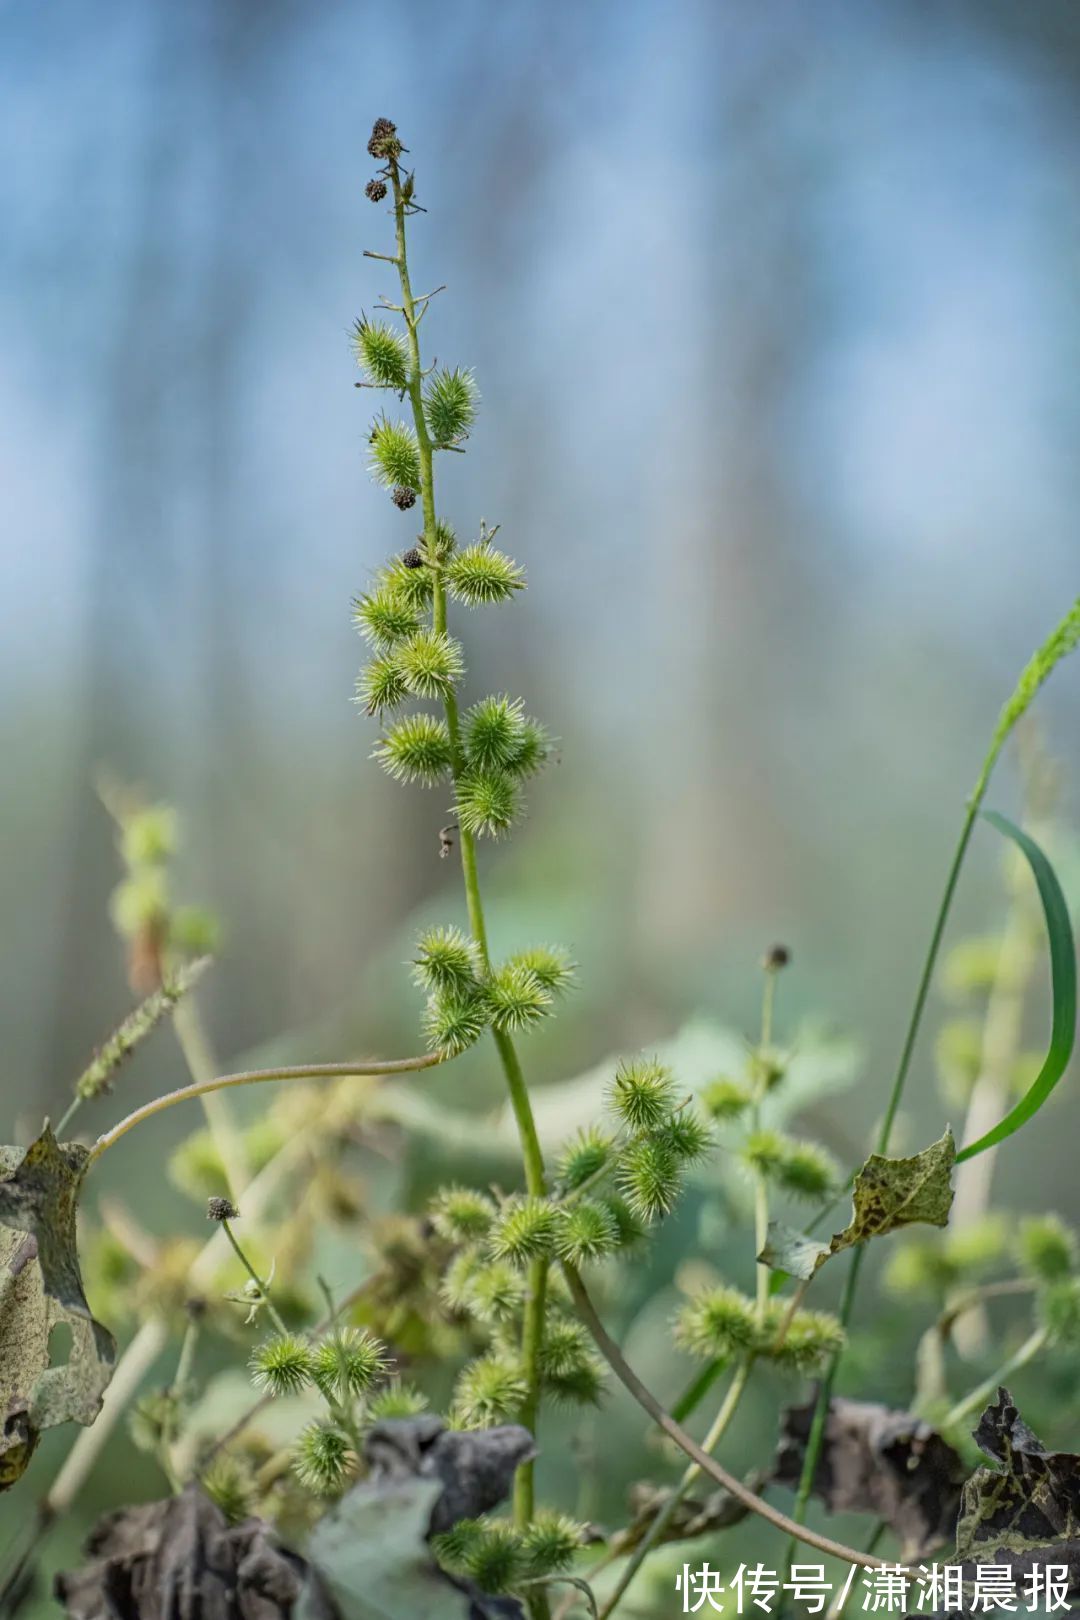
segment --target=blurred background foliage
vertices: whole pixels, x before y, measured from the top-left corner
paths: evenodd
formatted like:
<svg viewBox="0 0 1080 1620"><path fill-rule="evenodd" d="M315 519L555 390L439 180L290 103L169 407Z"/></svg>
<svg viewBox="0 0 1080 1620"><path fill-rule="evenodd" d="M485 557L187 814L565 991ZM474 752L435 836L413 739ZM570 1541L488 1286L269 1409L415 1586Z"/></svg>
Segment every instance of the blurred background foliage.
<svg viewBox="0 0 1080 1620"><path fill-rule="evenodd" d="M360 655L348 603L414 527L369 485L347 327L389 285L361 248L384 245L388 222L362 198L371 117L389 114L407 135L430 211L412 231L417 284L448 283L427 329L441 362L474 364L485 403L468 455L440 468L443 507L463 535L498 520L532 587L515 607L471 620L468 647L476 689L518 689L561 737L561 762L535 786L525 827L482 857L496 949L565 938L580 964L581 990L524 1053L556 1137L595 1107L588 1084L554 1089L621 1050L671 1046L689 1085L732 1069L756 1027L760 949L781 937L795 952L781 988L782 1029L813 1071L800 1117L845 1164L860 1159L881 1106L962 803L1015 672L1076 591L1080 17L1068 0L1020 8L1011 0L625 5L263 3L56 3L0 11L3 239L0 243L0 415L6 521L0 551L4 1095L24 1137L63 1105L73 1077L132 1000L108 905L122 867L97 784L103 771L179 809L176 898L207 903L223 922L222 948L198 999L222 1060L414 1050L419 1002L403 968L417 924L461 916L457 865L437 858L443 805L395 787L367 759L373 736L349 701ZM1015 882L995 838L980 836L965 877L952 937L993 943L952 957L909 1095L903 1142L914 1147L963 1119ZM362 1149L365 1208L412 1207L448 1174L510 1177L495 1068L481 1050L399 1094L415 1131ZM617 1301L629 1355L665 1397L686 1380L666 1329L687 1266L751 1279L714 1164ZM665 1467L616 1393L609 1416L550 1437L542 1468L578 1511L618 1519L622 1481ZM199 1209L161 1166L194 1121L172 1111L112 1154L100 1181L153 1234L206 1235ZM1071 1082L1000 1158L994 1198L1078 1219ZM1041 701L1029 748L1062 761L1036 811L1073 897L1080 687L1068 665ZM920 1323L906 1295L868 1295L846 1385L906 1402ZM62 1559L103 1506L160 1485L122 1433L55 1541ZM177 1044L158 1034L86 1128L186 1077ZM749 1467L770 1450L781 1389L763 1379L745 1404L724 1455ZM1080 1391L1065 1364L1031 1385L1026 1416L1073 1445ZM1005 1089L1022 1073L1047 1017L1037 927ZM1026 797L1014 754L991 797L1012 814ZM51 1435L31 1475L45 1482L67 1443ZM454 1135L443 1111L476 1110L486 1123ZM356 1236L333 1238L343 1274Z"/></svg>

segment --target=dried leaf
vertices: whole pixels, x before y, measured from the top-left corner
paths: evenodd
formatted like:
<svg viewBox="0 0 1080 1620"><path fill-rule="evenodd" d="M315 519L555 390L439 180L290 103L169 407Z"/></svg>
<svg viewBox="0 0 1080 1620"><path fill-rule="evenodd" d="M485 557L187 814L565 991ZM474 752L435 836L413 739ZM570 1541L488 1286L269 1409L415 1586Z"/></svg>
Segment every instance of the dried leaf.
<svg viewBox="0 0 1080 1620"><path fill-rule="evenodd" d="M448 1530L461 1519L478 1517L492 1510L509 1495L517 1466L535 1456L535 1444L531 1432L518 1424L475 1430L450 1430L437 1415L424 1414L414 1418L385 1420L373 1425L365 1439L364 1452L374 1483L416 1476L441 1480L443 1491L435 1500L427 1533L434 1535Z"/></svg>
<svg viewBox="0 0 1080 1620"><path fill-rule="evenodd" d="M872 1153L856 1176L853 1188L853 1208L850 1223L825 1245L778 1223L770 1223L767 1241L758 1258L761 1263L808 1281L830 1257L869 1239L917 1223L946 1226L953 1196L950 1176L957 1156L951 1130L947 1129L941 1138L913 1157L891 1158Z"/></svg>
<svg viewBox="0 0 1080 1620"><path fill-rule="evenodd" d="M986 1408L973 1435L977 1443L1000 1467L980 1467L965 1484L956 1535L956 1558L974 1578L974 1567L985 1562L1011 1566L1018 1589L1031 1569L1046 1565L1067 1566L1070 1596L1080 1595L1080 1456L1066 1452L1048 1452L1021 1418L1006 1388L999 1388L996 1401Z"/></svg>
<svg viewBox="0 0 1080 1620"><path fill-rule="evenodd" d="M328 1613L342 1620L396 1620L403 1615L423 1615L431 1620L467 1620L468 1599L439 1571L425 1544L426 1529L442 1488L438 1481L413 1477L375 1484L370 1482L355 1487L317 1524L307 1547L312 1568L296 1611L296 1620L324 1620Z"/></svg>
<svg viewBox="0 0 1080 1620"><path fill-rule="evenodd" d="M497 1506L508 1495L517 1465L534 1454L533 1436L518 1424L473 1431L448 1430L438 1416L422 1415L415 1418L386 1420L374 1425L365 1439L364 1458L370 1469L370 1479L352 1489L315 1529L308 1550L313 1569L295 1620L398 1620L405 1615L424 1615L427 1620L525 1620L515 1599L487 1597L468 1581L456 1580L437 1568L426 1546L431 1536L448 1530L462 1518L475 1518Z"/></svg>
<svg viewBox="0 0 1080 1620"><path fill-rule="evenodd" d="M55 1594L74 1620L175 1620L179 1616L198 1616L200 1620L288 1620L304 1583L305 1561L279 1546L270 1527L254 1518L231 1528L219 1508L193 1483L178 1497L120 1510L99 1521L85 1547L89 1560L79 1571L56 1577Z"/></svg>
<svg viewBox="0 0 1080 1620"><path fill-rule="evenodd" d="M658 1544L695 1538L737 1525L748 1516L750 1510L723 1488L718 1488L701 1499L682 1495L661 1534ZM616 1538L619 1553L630 1553L641 1541L657 1517L667 1506L673 1494L671 1487L661 1487L647 1481L639 1481L630 1490L631 1522ZM747 1478L748 1487L756 1493L766 1482L766 1475L758 1473Z"/></svg>
<svg viewBox="0 0 1080 1620"><path fill-rule="evenodd" d="M960 1455L932 1427L911 1413L892 1410L880 1404L834 1398L830 1403L824 1441L812 1488L829 1510L869 1513L885 1520L901 1541L901 1561L918 1560L952 1537L965 1473ZM798 1486L816 1403L785 1411L774 1476L780 1483Z"/></svg>
<svg viewBox="0 0 1080 1620"><path fill-rule="evenodd" d="M0 1491L9 1487L23 1474L43 1430L68 1421L93 1423L112 1372L116 1346L110 1334L92 1318L83 1291L76 1247L76 1205L88 1157L86 1148L74 1143L59 1144L48 1125L29 1148L0 1147L0 1342L0 1412L4 1415L0 1438ZM65 1364L50 1365L54 1349L53 1330L63 1324L70 1330L70 1347Z"/></svg>

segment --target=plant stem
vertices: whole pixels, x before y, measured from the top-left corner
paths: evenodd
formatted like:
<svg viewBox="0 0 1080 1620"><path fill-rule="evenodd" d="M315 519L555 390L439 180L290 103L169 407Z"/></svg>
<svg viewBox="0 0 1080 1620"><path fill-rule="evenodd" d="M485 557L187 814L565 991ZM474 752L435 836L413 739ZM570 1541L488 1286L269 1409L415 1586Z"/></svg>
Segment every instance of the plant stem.
<svg viewBox="0 0 1080 1620"><path fill-rule="evenodd" d="M229 1195L236 1201L250 1178L242 1137L226 1099L212 1089L200 1093L200 1100L210 1133L221 1158ZM205 1086L214 1079L218 1067L211 1049L195 998L191 996L177 1005L173 1017L174 1030L193 1083Z"/></svg>
<svg viewBox="0 0 1080 1620"><path fill-rule="evenodd" d="M895 1119L898 1112L956 887L977 816L1001 742L995 739L968 804L935 920L901 1054L877 1140L876 1153L887 1154ZM824 1440L829 1405L842 1354L840 1350L830 1359L820 1385L793 1513L796 1523L803 1523ZM854 1249L846 1279L839 1312L840 1324L847 1329L853 1312L866 1245ZM792 1550L789 1543L787 1563Z"/></svg>
<svg viewBox="0 0 1080 1620"><path fill-rule="evenodd" d="M883 1568L883 1561L833 1540L796 1522L756 1494L715 1460L673 1419L629 1365L618 1346L604 1328L579 1274L571 1264L563 1262L563 1269L580 1318L591 1334L598 1349L623 1385L643 1409L673 1442L710 1478L720 1485L752 1512L787 1534L827 1555L868 1568Z"/></svg>
<svg viewBox="0 0 1080 1620"><path fill-rule="evenodd" d="M771 1268L756 1259L764 1251L768 1236L769 1212L769 1194L767 1178L759 1167L754 1175L756 1312L758 1323L763 1322L768 1305L771 1274ZM758 1066L751 1115L752 1130L760 1130L762 1104L766 1083L766 1054L771 1043L777 979L777 968L766 966L764 972Z"/></svg>
<svg viewBox="0 0 1080 1620"><path fill-rule="evenodd" d="M363 1078L413 1072L431 1068L447 1060L443 1054L436 1052L403 1059L389 1060L358 1060L342 1063L310 1064L236 1072L180 1088L155 1099L135 1110L97 1140L90 1151L88 1165L93 1163L131 1129L156 1114L179 1103L231 1087L298 1079Z"/></svg>
<svg viewBox="0 0 1080 1620"><path fill-rule="evenodd" d="M659 1540L689 1488L701 1472L700 1466L692 1460L686 1468L679 1482L641 1540L633 1551L614 1591L600 1611L598 1620L608 1620L630 1585L642 1563ZM737 1365L724 1399L711 1426L702 1443L702 1451L711 1454L724 1435L734 1415L749 1378L755 1357L749 1353Z"/></svg>
<svg viewBox="0 0 1080 1620"><path fill-rule="evenodd" d="M433 580L432 627L437 632L447 631L446 595L439 555L434 486L433 447L424 410L417 313L409 274L405 226L406 208L397 158L391 155L388 166L393 188L396 242L396 259L409 354L409 379L407 387L417 440L426 556ZM526 1187L530 1194L541 1198L547 1190L544 1163L525 1079L512 1039L505 1031L492 1031L520 1136ZM548 1260L538 1258L529 1268L521 1344L527 1396L520 1413L520 1421L535 1434L538 1412L548 1270ZM490 957L477 863L475 840L468 828L458 825L459 846L469 924L485 976L490 973ZM534 1511L534 1465L530 1460L517 1469L514 1491L514 1518L519 1527L529 1524ZM455 693L448 691L444 703L455 785L463 768L459 713ZM547 1598L541 1590L530 1597L530 1608L537 1617L548 1614Z"/></svg>
<svg viewBox="0 0 1080 1620"><path fill-rule="evenodd" d="M269 1294L268 1287L248 1258L238 1241L228 1220L222 1220L221 1225L232 1248L257 1288L260 1302L265 1304L268 1313L279 1333L287 1336L288 1330Z"/></svg>
<svg viewBox="0 0 1080 1620"><path fill-rule="evenodd" d="M966 1413L993 1398L998 1388L1014 1373L1031 1361L1047 1343L1049 1335L1046 1327L1038 1326L1018 1349L999 1366L994 1373L955 1404L942 1421L942 1427L947 1427L959 1421Z"/></svg>
<svg viewBox="0 0 1080 1620"><path fill-rule="evenodd" d="M162 1468L175 1494L180 1494L182 1484L173 1466L171 1452L176 1436L177 1406L189 1381L199 1334L199 1323L196 1315L189 1315L182 1342L176 1369L169 1392L171 1399L171 1409L164 1424L161 1439L161 1462Z"/></svg>

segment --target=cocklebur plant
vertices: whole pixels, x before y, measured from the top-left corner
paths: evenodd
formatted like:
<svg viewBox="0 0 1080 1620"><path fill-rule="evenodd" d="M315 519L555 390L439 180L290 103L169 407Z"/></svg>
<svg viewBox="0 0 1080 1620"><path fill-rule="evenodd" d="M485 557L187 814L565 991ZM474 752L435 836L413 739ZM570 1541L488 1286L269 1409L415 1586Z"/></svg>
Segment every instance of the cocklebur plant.
<svg viewBox="0 0 1080 1620"><path fill-rule="evenodd" d="M512 1519L464 1514L432 1544L447 1570L490 1592L508 1592L545 1620L556 1583L580 1592L583 1527L536 1498L533 1460L546 1402L596 1406L609 1369L689 1462L663 1508L612 1538L601 1563L628 1558L601 1611L610 1616L699 1474L721 1486L740 1507L822 1554L873 1567L880 1561L802 1523L825 1437L831 1391L868 1242L915 1223L944 1227L949 1218L954 1164L996 1147L1038 1111L1068 1064L1076 1008L1071 932L1050 867L1034 839L997 816L987 818L1016 845L1034 875L1051 946L1055 1017L1049 1054L1014 1107L957 1155L951 1132L909 1158L888 1153L953 894L997 756L1055 664L1080 641L1080 603L1038 651L1003 710L962 826L875 1154L847 1176L821 1147L777 1127L770 1100L782 1095L791 1062L773 1032L777 985L790 953L776 946L765 955L761 1028L741 1076L716 1078L695 1100L668 1066L646 1053L614 1068L603 1119L575 1135L546 1163L518 1048L575 982L571 953L545 941L496 956L488 936L477 863L478 841L505 837L522 813L528 783L552 755L551 735L514 692L472 693L461 629L478 609L509 606L526 586L524 572L483 522L462 542L435 506L435 456L464 451L478 419L479 393L469 370L423 366L419 333L436 293L412 293L405 227L419 206L398 130L378 119L368 149L381 166L364 189L374 205L390 201L394 251L370 254L395 270L401 297L358 319L352 337L364 387L390 395L366 434L372 473L413 531L355 601L353 615L369 649L356 700L376 731L372 754L393 779L429 790L437 807L432 852L460 857L466 911L418 939L410 967L425 999L426 1056L298 1065L220 1075L198 1023L176 1021L193 1083L134 1110L87 1149L43 1134L23 1153L9 1149L0 1172L0 1221L39 1241L41 1298L74 1307L84 1365L64 1416L91 1423L111 1368L109 1336L85 1313L74 1246L74 1207L84 1174L131 1130L173 1104L198 1098L207 1110L207 1129L177 1157L173 1175L190 1193L213 1199L214 1238L162 1267L139 1233L115 1220L107 1260L117 1295L132 1289L130 1277L169 1271L171 1296L153 1302L117 1370L129 1392L168 1338L168 1324L194 1301L173 1381L142 1413L171 1484L192 1470L234 1515L248 1506L284 1519L286 1493L299 1492L311 1523L362 1469L365 1437L382 1417L416 1415L423 1398L388 1379L390 1354L461 1356L448 1419L465 1429L518 1424ZM414 1222L381 1245L378 1269L311 1326L313 1208L344 1210L366 1228L366 1202L333 1147L365 1124L377 1080L440 1067L484 1040L496 1046L519 1136L522 1183L508 1191L447 1185L433 1200L428 1223ZM605 1328L592 1299L674 1208L688 1179L705 1173L750 1187L753 1229L740 1277L712 1276L678 1310L672 1335L702 1366L671 1414L658 1403ZM244 1343L259 1400L237 1425L245 1430L263 1400L310 1400L320 1414L282 1454L261 1455L228 1437L184 1462L176 1429L189 1419L194 1332L221 1322ZM789 1517L721 1465L713 1455L759 1366L796 1378L822 1373L794 1516ZM169 897L166 873L176 828L160 811L135 816L119 813L127 875L113 911L128 944L132 982L166 995L191 951ZM1017 1234L1017 1279L1036 1301L1035 1347L1073 1340L1079 1318L1074 1243L1069 1233L1044 1223ZM280 1099L264 1141L217 1106L231 1086L307 1080L326 1088ZM805 1306L819 1269L852 1250L838 1316ZM47 1519L64 1510L85 1476L94 1446L78 1444L42 1508ZM944 1299L988 1249L976 1228L944 1250ZM681 1426L723 1376L727 1381L702 1445ZM842 1192L851 1191L852 1218L826 1241L814 1234ZM10 1470L22 1469L35 1440L36 1393L24 1410L27 1438ZM72 1216L59 1238L41 1186ZM95 1081L75 1100L79 1106L105 1089ZM53 1368L32 1368L34 1392Z"/></svg>

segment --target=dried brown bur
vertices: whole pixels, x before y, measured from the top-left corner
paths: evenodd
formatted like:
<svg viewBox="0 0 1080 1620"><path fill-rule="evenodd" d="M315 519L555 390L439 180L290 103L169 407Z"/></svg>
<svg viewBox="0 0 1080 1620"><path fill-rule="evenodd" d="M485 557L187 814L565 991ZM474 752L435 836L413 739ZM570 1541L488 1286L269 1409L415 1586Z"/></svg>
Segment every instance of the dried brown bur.
<svg viewBox="0 0 1080 1620"><path fill-rule="evenodd" d="M870 1513L885 1521L900 1541L902 1562L916 1561L952 1539L966 1470L958 1453L932 1427L911 1413L892 1410L881 1404L834 1398L830 1403L824 1440L812 1488L830 1511ZM816 1405L815 1401L785 1411L775 1473L778 1482L798 1486Z"/></svg>

